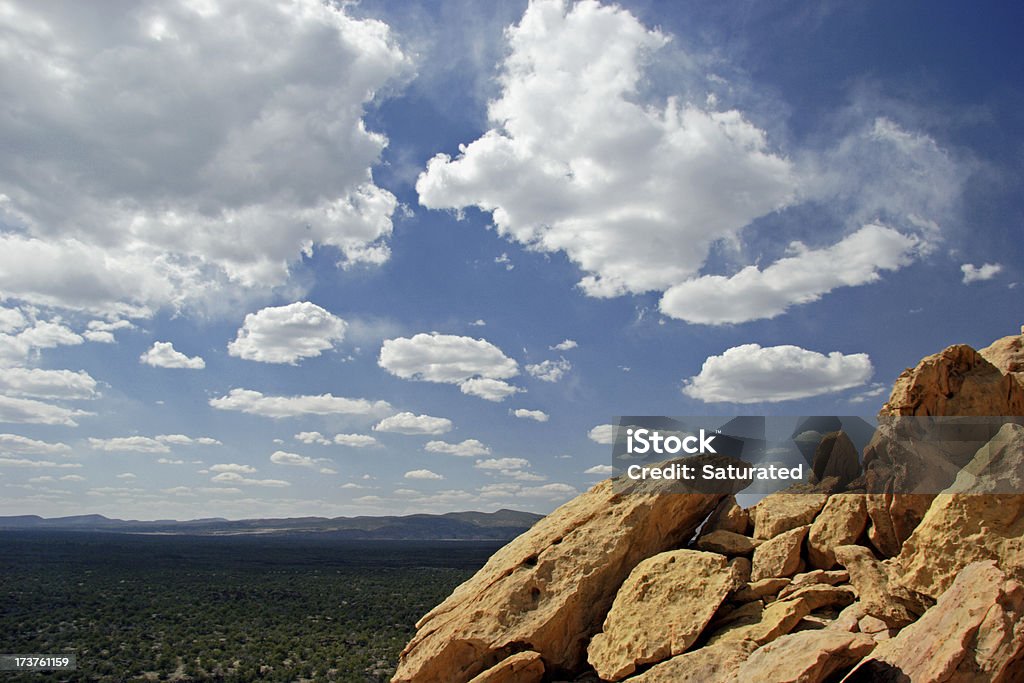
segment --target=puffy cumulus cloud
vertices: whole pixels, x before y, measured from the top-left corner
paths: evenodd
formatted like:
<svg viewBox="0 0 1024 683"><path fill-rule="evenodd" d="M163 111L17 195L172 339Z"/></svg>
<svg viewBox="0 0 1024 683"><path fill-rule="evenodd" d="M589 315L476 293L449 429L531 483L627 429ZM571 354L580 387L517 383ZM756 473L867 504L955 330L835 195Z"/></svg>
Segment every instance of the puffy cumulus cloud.
<svg viewBox="0 0 1024 683"><path fill-rule="evenodd" d="M190 446L194 445L215 446L224 445L218 440L211 437L192 437L180 434L162 434L154 437L156 441L168 444Z"/></svg>
<svg viewBox="0 0 1024 683"><path fill-rule="evenodd" d="M588 433L588 438L597 443L609 445L614 442L614 436L615 426L611 424L603 424L593 427Z"/></svg>
<svg viewBox="0 0 1024 683"><path fill-rule="evenodd" d="M555 345L549 347L550 350L565 351L577 348L579 344L574 340L570 339L566 339L561 342Z"/></svg>
<svg viewBox="0 0 1024 683"><path fill-rule="evenodd" d="M476 461L474 467L486 470L503 470L524 469L530 467L530 463L527 459L521 458L516 458L507 457L503 458L494 458Z"/></svg>
<svg viewBox="0 0 1024 683"><path fill-rule="evenodd" d="M405 379L443 383L459 384L463 393L494 401L500 401L520 390L501 380L518 375L519 370L516 361L506 356L498 347L483 339L434 333L421 333L409 338L398 338L385 340L382 345L377 363L392 375Z"/></svg>
<svg viewBox="0 0 1024 683"><path fill-rule="evenodd" d="M320 467L317 463L321 461L306 456L278 450L274 452L270 457L270 461L276 464L283 465L304 467L316 469Z"/></svg>
<svg viewBox="0 0 1024 683"><path fill-rule="evenodd" d="M558 382L565 374L571 370L572 366L568 360L562 358L556 361L552 360L546 360L538 364L530 364L525 367L529 374L545 382Z"/></svg>
<svg viewBox="0 0 1024 683"><path fill-rule="evenodd" d="M434 209L461 209L472 205L489 212L499 233L541 252L563 251L588 274L579 284L591 296L610 296L664 289L699 272L713 241L731 238L754 219L793 202L797 184L791 162L770 150L765 133L737 111L717 111L670 98L660 104L644 103L638 95L645 64L670 38L643 26L632 14L615 6L547 0L531 3L519 24L508 30L509 52L500 74L501 94L487 109L492 129L461 149L457 159L441 154L432 158L416 184L421 204Z"/></svg>
<svg viewBox="0 0 1024 683"><path fill-rule="evenodd" d="M75 418L92 415L93 413L77 409L71 409L35 400L0 396L0 423L21 423L70 426L74 427L78 425Z"/></svg>
<svg viewBox="0 0 1024 683"><path fill-rule="evenodd" d="M311 302L297 302L285 306L265 308L257 312L246 315L243 325L237 332L237 338L228 344L228 354L248 360L270 363L282 363L295 364L299 359L319 356L325 350L333 348L334 344L344 338L347 323L342 319Z"/></svg>
<svg viewBox="0 0 1024 683"><path fill-rule="evenodd" d="M969 284L979 281L985 281L993 278L1003 270L1003 265L996 263L986 263L980 266L976 266L969 263L961 264L961 270L963 274L963 284Z"/></svg>
<svg viewBox="0 0 1024 683"><path fill-rule="evenodd" d="M392 411L390 405L384 401L374 401L336 397L329 393L320 395L276 396L266 396L257 391L237 388L229 391L228 395L212 399L208 402L212 407L222 410L230 410L275 418L292 417L304 415L375 415Z"/></svg>
<svg viewBox="0 0 1024 683"><path fill-rule="evenodd" d="M21 329L28 324L28 320L21 310L17 308L0 307L0 333L7 334Z"/></svg>
<svg viewBox="0 0 1024 683"><path fill-rule="evenodd" d="M325 445L330 445L332 442L318 431L303 431L294 435L294 438L299 441L308 445L316 444Z"/></svg>
<svg viewBox="0 0 1024 683"><path fill-rule="evenodd" d="M360 434L336 434L333 438L333 442L336 444L350 447L361 448L369 447L378 445L378 441L373 436Z"/></svg>
<svg viewBox="0 0 1024 683"><path fill-rule="evenodd" d="M40 350L82 344L85 339L68 327L58 318L51 320L38 320L33 313L27 321L19 309L6 309L22 317L20 323L12 326L13 316L10 316L8 327L9 331L0 333L0 365L17 365L22 364L37 355Z"/></svg>
<svg viewBox="0 0 1024 683"><path fill-rule="evenodd" d="M510 412L513 416L522 419L529 419L541 422L547 422L549 419L549 415L540 410L520 409L511 410Z"/></svg>
<svg viewBox="0 0 1024 683"><path fill-rule="evenodd" d="M884 226L872 224L863 227L830 247L811 250L797 241L788 246L792 255L781 259L762 270L752 265L729 277L712 275L695 278L669 288L660 300L659 308L665 315L692 323L711 324L741 323L753 320L773 318L785 312L791 306L816 301L835 288L862 285L879 280L881 271L896 270L910 263L916 257L921 239Z"/></svg>
<svg viewBox="0 0 1024 683"><path fill-rule="evenodd" d="M766 300L769 318L794 305L811 302L840 286L865 285L877 279L878 271L898 269L929 252L925 243L939 241L942 222L955 213L967 173L935 139L881 116L865 120L874 107L861 102L836 115L849 132L840 130L834 144L780 152L750 116L705 93L731 90L733 85L709 77L703 65L718 58L663 48L671 37L645 27L627 10L590 1L539 0L530 4L519 23L507 31L508 50L499 75L500 92L487 108L491 128L476 140L461 146L456 158L440 153L430 160L416 185L421 205L460 212L468 206L489 212L499 234L539 252L563 252L586 273L579 284L586 294L599 297L670 291L662 311L692 322L716 324L754 319L757 307L743 305L752 298ZM829 276L815 272L788 288L775 277L792 273L780 266L766 276L754 268L732 283L728 277L706 280L711 246L719 245L728 268L752 263L747 257L778 248L781 234L805 235L808 214L819 224L820 245L841 245L846 235L875 222L923 246L912 252L901 244L887 266ZM724 283L732 286L715 298L732 304L722 318L700 307L701 294ZM679 96L671 96L646 71L659 75L666 67L679 74ZM772 234L764 233L758 220L771 214ZM814 270L813 265L788 260L781 266Z"/></svg>
<svg viewBox="0 0 1024 683"><path fill-rule="evenodd" d="M438 435L450 431L453 427L452 421L446 418L442 418L425 415L416 415L410 412L402 412L385 418L372 427L374 431L385 432L392 432L410 435Z"/></svg>
<svg viewBox="0 0 1024 683"><path fill-rule="evenodd" d="M9 453L38 454L58 454L69 453L72 449L67 445L61 442L53 443L33 439L19 435L7 433L2 433L0 437L0 452Z"/></svg>
<svg viewBox="0 0 1024 683"><path fill-rule="evenodd" d="M237 484L249 486L272 487L278 488L291 486L289 482L283 480L273 479L256 479L245 477L236 472L221 472L210 479L216 483Z"/></svg>
<svg viewBox="0 0 1024 683"><path fill-rule="evenodd" d="M448 454L463 457L472 457L486 455L490 454L490 449L477 439L467 439L459 443L451 443L440 440L433 440L426 443L423 449L429 452Z"/></svg>
<svg viewBox="0 0 1024 683"><path fill-rule="evenodd" d="M251 474L257 471L255 467L248 465L232 463L223 463L221 464L214 464L208 469L213 472L224 473Z"/></svg>
<svg viewBox="0 0 1024 683"><path fill-rule="evenodd" d="M706 359L699 374L686 381L682 390L685 395L706 402L723 402L744 403L777 402L811 397L863 385L872 375L873 367L867 354L844 354L834 351L827 355L790 345L763 347L756 344L747 344L728 349L721 356L712 356Z"/></svg>
<svg viewBox="0 0 1024 683"><path fill-rule="evenodd" d="M97 320L93 320L88 323L87 329L81 334L86 340L97 343L115 343L116 339L114 335L114 331L125 329L133 329L134 325L130 322L126 320L117 320L111 321Z"/></svg>
<svg viewBox="0 0 1024 683"><path fill-rule="evenodd" d="M604 464L606 465L596 465L584 470L585 474L597 475L606 476L612 474L614 468L610 465Z"/></svg>
<svg viewBox="0 0 1024 683"><path fill-rule="evenodd" d="M84 371L31 369L14 367L15 368L0 368L0 391L10 395L54 399L92 399L97 397L96 380Z"/></svg>
<svg viewBox="0 0 1024 683"><path fill-rule="evenodd" d="M171 450L167 444L152 438L141 436L131 436L129 437L118 437L106 439L94 438L88 438L89 446L95 450L111 452L167 453Z"/></svg>
<svg viewBox="0 0 1024 683"><path fill-rule="evenodd" d="M140 356L140 362L154 367L184 369L205 369L205 360L200 356L190 357L174 349L173 343L158 341Z"/></svg>
<svg viewBox="0 0 1024 683"><path fill-rule="evenodd" d="M365 126L362 112L381 90L410 72L410 64L382 22L348 16L346 6L306 0L285 4L261 4L232 0L173 4L144 0L126 12L112 5L99 5L86 14L79 6L9 2L0 18L0 47L9 68L0 85L0 100L18 103L19 116L0 120L0 137L21 142L0 158L0 222L18 228L0 236L0 292L29 301L104 313L148 314L161 305L216 293L223 286L268 287L285 281L289 265L322 244L339 250L342 265L385 261L396 198L374 184L371 172L388 140Z"/></svg>
<svg viewBox="0 0 1024 683"><path fill-rule="evenodd" d="M483 378L474 378L462 382L459 386L462 393L479 397L494 402L500 402L509 396L525 391L502 380Z"/></svg>
<svg viewBox="0 0 1024 683"><path fill-rule="evenodd" d="M404 474L404 478L414 480L444 480L443 476L427 469L420 469L409 471Z"/></svg>

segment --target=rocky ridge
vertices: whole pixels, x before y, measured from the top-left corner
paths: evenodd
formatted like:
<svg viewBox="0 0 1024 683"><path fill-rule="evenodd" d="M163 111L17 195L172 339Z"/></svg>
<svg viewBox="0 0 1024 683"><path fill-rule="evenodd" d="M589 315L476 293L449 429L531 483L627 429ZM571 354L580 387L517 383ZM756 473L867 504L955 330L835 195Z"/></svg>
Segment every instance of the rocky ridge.
<svg viewBox="0 0 1024 683"><path fill-rule="evenodd" d="M966 466L942 493L863 493L871 474L927 476L935 469L928 453L902 453L897 435L880 429L863 454L865 473L856 472L849 441L842 433L827 434L822 443L837 460L816 458L814 492L771 494L746 511L729 494L670 494L649 482L624 493L606 481L567 503L494 555L484 568L417 623L418 632L402 653L393 682L424 683L587 681L650 683L765 681L814 683L828 681L983 681L1001 683L1024 680L1024 494L991 492L991 474L1004 480L1024 477L1024 421L1004 424L982 449L955 455ZM882 415L1024 416L1024 328L1021 335L1004 338L979 351L963 345L952 346L900 374Z"/></svg>

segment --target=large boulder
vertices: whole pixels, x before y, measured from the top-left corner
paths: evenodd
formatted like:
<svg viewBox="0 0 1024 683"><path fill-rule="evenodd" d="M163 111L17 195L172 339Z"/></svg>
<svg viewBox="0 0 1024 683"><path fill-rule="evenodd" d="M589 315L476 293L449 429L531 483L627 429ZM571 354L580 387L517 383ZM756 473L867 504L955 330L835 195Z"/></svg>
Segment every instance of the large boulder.
<svg viewBox="0 0 1024 683"><path fill-rule="evenodd" d="M942 681L946 683L1008 683L1022 680L1021 658L1024 654L1024 586L998 569L994 561L970 564L960 572L950 587L919 620L905 628L894 638L884 641L844 679L844 683L865 683L881 681Z"/></svg>
<svg viewBox="0 0 1024 683"><path fill-rule="evenodd" d="M626 683L737 683L736 672L749 655L758 645L752 640L732 640L710 645L672 658L653 667L642 674L626 679Z"/></svg>
<svg viewBox="0 0 1024 683"><path fill-rule="evenodd" d="M822 509L828 499L828 495L819 493L797 493L779 492L764 497L752 508L751 515L754 526L754 538L762 540L770 539L785 532L811 523Z"/></svg>
<svg viewBox="0 0 1024 683"><path fill-rule="evenodd" d="M544 673L544 665L540 655L532 651L524 651L511 656L473 678L469 683L541 683Z"/></svg>
<svg viewBox="0 0 1024 683"><path fill-rule="evenodd" d="M756 581L767 578L778 577L788 577L799 571L801 560L801 550L810 526L806 525L785 532L759 545L753 553L751 580Z"/></svg>
<svg viewBox="0 0 1024 683"><path fill-rule="evenodd" d="M393 681L424 683L464 683L517 651L533 650L541 655L548 673L575 671L583 664L586 645L600 627L618 589L630 572L644 559L684 544L724 496L719 494L667 494L671 481L646 481L627 487L606 479L587 492L566 503L496 553L481 570L417 623L417 633L402 652Z"/></svg>
<svg viewBox="0 0 1024 683"><path fill-rule="evenodd" d="M622 585L604 622L603 631L595 635L588 648L588 660L603 680L616 681L634 672L638 666L661 661L684 652L694 643L733 587L734 582L725 556L713 553L690 550L680 550L659 554L639 564Z"/></svg>
<svg viewBox="0 0 1024 683"><path fill-rule="evenodd" d="M753 652L737 670L736 681L770 681L774 683L821 683L836 671L850 668L875 648L875 641L866 635L835 630L815 630L785 635Z"/></svg>
<svg viewBox="0 0 1024 683"><path fill-rule="evenodd" d="M825 570L831 569L836 563L834 548L839 546L853 544L862 536L867 523L867 513L864 494L836 494L830 497L824 509L811 526L807 542L808 558L811 566Z"/></svg>
<svg viewBox="0 0 1024 683"><path fill-rule="evenodd" d="M1007 374L969 346L960 344L948 347L941 352L922 359L915 368L905 370L897 379L889 399L882 409L884 415L943 416L956 415L991 416L1024 415L1024 386L1013 376ZM990 352L995 358L996 352Z"/></svg>

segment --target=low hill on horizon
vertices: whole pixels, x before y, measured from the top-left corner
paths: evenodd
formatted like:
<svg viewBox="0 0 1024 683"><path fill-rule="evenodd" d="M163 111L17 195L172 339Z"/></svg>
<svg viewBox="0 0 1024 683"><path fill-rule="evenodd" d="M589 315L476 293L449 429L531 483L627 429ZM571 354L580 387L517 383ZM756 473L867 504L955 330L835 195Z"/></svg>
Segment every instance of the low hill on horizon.
<svg viewBox="0 0 1024 683"><path fill-rule="evenodd" d="M45 518L35 515L0 516L0 530L48 530L183 535L326 534L338 538L372 540L508 540L530 528L542 515L514 510L502 509L491 513L473 511L399 516L320 517L280 518L233 520L221 518L208 518L182 521L174 520L159 520L147 521L112 519L96 513L54 518Z"/></svg>

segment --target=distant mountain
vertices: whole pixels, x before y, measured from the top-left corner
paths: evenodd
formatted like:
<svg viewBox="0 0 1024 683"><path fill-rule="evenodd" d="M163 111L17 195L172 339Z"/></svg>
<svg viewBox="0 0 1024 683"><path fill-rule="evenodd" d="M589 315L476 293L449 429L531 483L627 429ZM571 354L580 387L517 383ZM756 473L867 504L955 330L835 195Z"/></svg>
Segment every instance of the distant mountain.
<svg viewBox="0 0 1024 683"><path fill-rule="evenodd" d="M337 518L313 517L269 519L227 520L219 517L184 521L168 520L146 521L111 519L97 514L50 518L28 515L0 517L0 530L32 530L97 531L127 533L193 535L288 534L324 534L339 538L374 540L508 540L527 530L543 516L532 513L504 509L491 513L470 511L441 514L420 514L404 516Z"/></svg>

